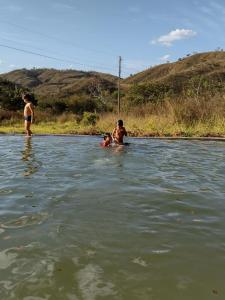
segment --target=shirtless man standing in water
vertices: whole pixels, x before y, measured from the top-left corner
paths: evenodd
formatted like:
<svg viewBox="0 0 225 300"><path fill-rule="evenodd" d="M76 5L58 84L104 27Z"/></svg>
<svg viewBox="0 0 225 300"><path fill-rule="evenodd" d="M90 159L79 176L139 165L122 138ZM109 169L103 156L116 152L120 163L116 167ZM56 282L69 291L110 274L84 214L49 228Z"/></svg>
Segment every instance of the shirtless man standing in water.
<svg viewBox="0 0 225 300"><path fill-rule="evenodd" d="M22 96L23 101L25 102L24 113L24 124L26 133L28 137L31 137L32 133L30 129L31 123L35 122L34 121L34 108L32 103L31 102L31 96L28 94L26 94Z"/></svg>
<svg viewBox="0 0 225 300"><path fill-rule="evenodd" d="M123 144L123 137L126 136L127 136L127 132L125 128L124 126L123 128L123 122L122 120L118 120L117 122L117 126L116 127L113 131L112 135L113 139L116 144Z"/></svg>

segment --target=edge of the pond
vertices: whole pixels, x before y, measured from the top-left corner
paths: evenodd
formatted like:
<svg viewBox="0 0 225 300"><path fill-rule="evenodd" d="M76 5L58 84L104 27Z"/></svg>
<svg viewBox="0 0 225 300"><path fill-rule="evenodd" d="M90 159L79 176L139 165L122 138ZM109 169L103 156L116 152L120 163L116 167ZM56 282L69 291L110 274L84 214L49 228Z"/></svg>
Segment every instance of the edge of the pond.
<svg viewBox="0 0 225 300"><path fill-rule="evenodd" d="M161 137L157 136L144 136L136 137L130 136L130 138L137 139L143 139L162 140L185 140L208 141L221 141L225 142L225 137L192 137L176 136L178 137L164 136ZM39 134L34 134L33 137L46 137L50 136L55 137L79 137L86 137L90 136L101 137L103 136L100 134L93 135L83 134ZM26 136L22 134L18 134L10 133L12 134L6 133L0 133L0 136Z"/></svg>

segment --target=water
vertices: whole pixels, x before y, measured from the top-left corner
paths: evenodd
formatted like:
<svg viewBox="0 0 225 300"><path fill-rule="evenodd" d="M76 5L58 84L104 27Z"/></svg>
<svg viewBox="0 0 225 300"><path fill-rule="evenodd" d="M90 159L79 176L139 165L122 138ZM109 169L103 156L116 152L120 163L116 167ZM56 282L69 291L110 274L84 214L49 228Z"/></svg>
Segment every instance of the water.
<svg viewBox="0 0 225 300"><path fill-rule="evenodd" d="M225 142L171 141L130 139L131 145L124 148L103 149L98 146L99 138L93 137L34 137L30 140L20 136L0 136L0 300L94 300L98 299L139 300L174 300L225 299L225 186L224 181L225 159Z"/></svg>

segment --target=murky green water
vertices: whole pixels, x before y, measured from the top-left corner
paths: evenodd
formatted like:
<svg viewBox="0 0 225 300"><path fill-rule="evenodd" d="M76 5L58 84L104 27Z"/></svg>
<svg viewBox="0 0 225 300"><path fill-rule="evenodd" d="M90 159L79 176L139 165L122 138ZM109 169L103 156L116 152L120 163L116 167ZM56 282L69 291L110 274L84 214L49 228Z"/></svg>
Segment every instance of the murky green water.
<svg viewBox="0 0 225 300"><path fill-rule="evenodd" d="M225 147L225 143L214 142L135 140L130 139L131 145L121 149L102 149L98 145L100 139L88 137L35 137L28 139L21 137L0 136L0 300L93 300L97 299L152 300L194 300L225 299Z"/></svg>

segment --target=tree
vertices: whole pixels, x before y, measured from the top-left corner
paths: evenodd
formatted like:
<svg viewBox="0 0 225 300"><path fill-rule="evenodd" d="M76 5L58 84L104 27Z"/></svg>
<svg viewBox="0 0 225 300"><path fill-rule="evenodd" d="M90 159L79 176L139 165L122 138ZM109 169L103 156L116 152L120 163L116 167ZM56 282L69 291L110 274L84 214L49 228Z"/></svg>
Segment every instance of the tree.
<svg viewBox="0 0 225 300"><path fill-rule="evenodd" d="M22 109L24 105L22 98L22 94L26 92L26 90L10 82L4 80L0 80L0 108L7 110L16 111ZM33 96L34 101L35 103L35 99Z"/></svg>

